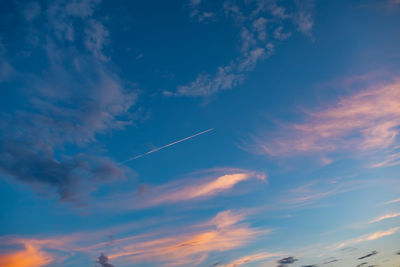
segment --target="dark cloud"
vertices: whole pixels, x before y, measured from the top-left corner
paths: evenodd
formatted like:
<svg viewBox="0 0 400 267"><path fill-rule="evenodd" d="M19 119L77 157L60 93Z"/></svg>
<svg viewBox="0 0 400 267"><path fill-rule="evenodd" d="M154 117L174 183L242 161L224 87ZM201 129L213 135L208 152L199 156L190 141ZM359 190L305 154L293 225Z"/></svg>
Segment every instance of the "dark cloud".
<svg viewBox="0 0 400 267"><path fill-rule="evenodd" d="M278 267L285 267L289 265L289 264L293 264L296 260L297 261L299 260L295 258L291 256L292 257L288 257L278 260L277 263L279 264Z"/></svg>
<svg viewBox="0 0 400 267"><path fill-rule="evenodd" d="M336 262L339 260L333 257L329 257L331 258L326 259L324 263L322 264L327 264L331 263Z"/></svg>
<svg viewBox="0 0 400 267"><path fill-rule="evenodd" d="M367 262L364 262L359 264L355 267L361 267L368 264Z"/></svg>
<svg viewBox="0 0 400 267"><path fill-rule="evenodd" d="M35 29L35 35L39 41L34 47L30 47L31 53L41 57L42 62L33 70L20 73L22 96L26 97L26 104L22 110L0 115L0 172L15 179L26 183L36 189L47 187L54 188L62 200L73 200L83 193L88 193L96 188L98 184L124 177L124 170L120 165L108 158L84 150L96 142L96 135L117 128L121 128L130 123L129 110L136 101L136 93L126 89L125 83L105 63L102 54L108 36L100 22L91 17L99 0L88 0L78 4L74 2L56 1L47 8L46 27ZM91 32L89 37L95 45L89 46L86 51L81 49L87 42L86 30L81 33L75 32L71 25L77 24L84 29L94 24L103 31Z"/></svg>
<svg viewBox="0 0 400 267"><path fill-rule="evenodd" d="M11 140L7 139L0 142L0 170L9 175L38 189L44 186L49 186L54 187L62 200L74 200L82 191L90 191L90 186L95 182L104 182L119 178L124 176L124 172L109 159L79 154L72 157L63 156L62 160L57 160L54 156L52 151L47 151L41 148L46 144L26 142L19 140ZM85 186L85 190L78 186Z"/></svg>
<svg viewBox="0 0 400 267"><path fill-rule="evenodd" d="M96 263L99 263L101 267L113 267L115 266L109 263L108 262L108 257L102 253L101 254L97 259Z"/></svg>
<svg viewBox="0 0 400 267"><path fill-rule="evenodd" d="M372 252L357 259L359 260L367 258L377 254L379 253L376 251L372 251Z"/></svg>
<svg viewBox="0 0 400 267"><path fill-rule="evenodd" d="M304 265L301 267L318 267L318 265Z"/></svg>
<svg viewBox="0 0 400 267"><path fill-rule="evenodd" d="M400 255L400 251L399 250L396 254L396 255Z"/></svg>

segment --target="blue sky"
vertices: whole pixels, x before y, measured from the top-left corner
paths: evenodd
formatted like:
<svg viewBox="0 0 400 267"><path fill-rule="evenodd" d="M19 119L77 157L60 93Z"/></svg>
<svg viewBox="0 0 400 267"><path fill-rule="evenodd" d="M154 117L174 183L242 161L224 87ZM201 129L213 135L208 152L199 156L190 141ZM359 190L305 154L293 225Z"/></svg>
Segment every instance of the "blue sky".
<svg viewBox="0 0 400 267"><path fill-rule="evenodd" d="M3 1L0 5L0 196L0 265L9 267L82 266L120 267L133 266L399 266L400 258L400 48L400 2L396 0L337 1L285 0L210 1L206 0L162 1L91 0L43 1Z"/></svg>

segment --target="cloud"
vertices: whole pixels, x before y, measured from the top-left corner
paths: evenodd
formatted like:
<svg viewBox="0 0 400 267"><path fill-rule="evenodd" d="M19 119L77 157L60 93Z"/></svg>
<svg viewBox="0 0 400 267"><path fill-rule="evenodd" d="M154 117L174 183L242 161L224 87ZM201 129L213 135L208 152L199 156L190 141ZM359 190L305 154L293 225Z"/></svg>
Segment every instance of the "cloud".
<svg viewBox="0 0 400 267"><path fill-rule="evenodd" d="M7 82L10 80L15 73L15 70L13 66L9 63L6 55L7 53L6 47L0 40L0 83Z"/></svg>
<svg viewBox="0 0 400 267"><path fill-rule="evenodd" d="M258 262L263 261L270 258L279 256L282 254L263 252L259 253L252 254L242 257L227 264L218 264L215 266L224 267L234 267L238 266L247 265L254 262Z"/></svg>
<svg viewBox="0 0 400 267"><path fill-rule="evenodd" d="M376 251L372 251L372 252L367 254L363 256L358 258L358 260L364 259L375 255L379 253Z"/></svg>
<svg viewBox="0 0 400 267"><path fill-rule="evenodd" d="M128 202L131 207L136 206L132 203L138 203L138 207L145 206L143 207L158 205L210 198L222 193L232 190L235 185L251 179L257 179L266 182L266 174L240 169L213 169L211 170L201 172L202 175L198 178L186 178L182 180L178 180L162 185L154 187L148 187L138 200L133 200L131 195L126 197ZM208 171L208 175L204 176Z"/></svg>
<svg viewBox="0 0 400 267"><path fill-rule="evenodd" d="M183 179L177 179L171 182L157 186L145 185L141 186L137 195L137 191L125 193L118 196L115 195L101 199L97 199L96 203L91 203L102 208L110 208L114 210L138 209L162 205L166 205L176 203L185 203L189 201L198 201L212 198L225 193L232 191L237 184L252 180L259 180L265 183L267 182L267 175L253 171L231 168L217 168L215 169L205 170L188 175Z"/></svg>
<svg viewBox="0 0 400 267"><path fill-rule="evenodd" d="M196 227L191 227L195 229L202 228L193 232L184 233L172 236L134 242L124 243L124 240L114 240L115 247L110 250L115 251L109 255L109 259L119 259L126 262L159 261L165 265L182 265L191 266L199 264L205 260L209 253L216 252L226 251L240 247L247 244L258 236L266 233L269 231L255 229L251 228L247 225L239 222L245 218L230 211L224 211L206 223L201 224ZM224 218L221 222L222 217Z"/></svg>
<svg viewBox="0 0 400 267"><path fill-rule="evenodd" d="M357 189L362 183L361 181L353 180L342 180L342 178L331 179L333 180L321 181L315 180L293 189L288 193L285 194L284 202L289 203L296 206L310 204L325 198L348 192Z"/></svg>
<svg viewBox="0 0 400 267"><path fill-rule="evenodd" d="M53 257L48 253L41 251L41 247L33 244L25 243L23 245L23 249L7 253L0 253L0 266L7 267L38 267L45 266L53 262Z"/></svg>
<svg viewBox="0 0 400 267"><path fill-rule="evenodd" d="M213 130L215 129L213 128L211 128L206 130L184 138L173 142L163 146L159 147L158 147L147 152L130 158L124 161L123 163L125 163L142 157L156 152L158 151L166 148L177 144L184 141L188 140L200 135L204 134Z"/></svg>
<svg viewBox="0 0 400 267"><path fill-rule="evenodd" d="M295 262L299 260L291 256L289 257L288 257L278 260L277 263L279 264L278 267L285 267L289 265L289 264L293 264Z"/></svg>
<svg viewBox="0 0 400 267"><path fill-rule="evenodd" d="M108 262L108 258L109 257L105 256L102 252L99 257L98 257L96 262L100 264L101 266L102 267L113 267L115 266L109 263Z"/></svg>
<svg viewBox="0 0 400 267"><path fill-rule="evenodd" d="M15 236L0 237L0 246L8 248L10 252L0 254L0 266L40 267L50 263L58 265L76 255L84 256L92 258L97 257L97 263L104 267L111 267L110 260L114 264L149 263L166 266L175 266L179 265L192 266L200 264L212 253L223 252L242 247L262 236L269 233L270 229L263 229L252 227L246 222L245 212L238 212L231 210L226 210L218 213L213 218L187 226L180 226L178 232L175 227L170 229L162 227L143 231L139 234L131 234L138 227L131 224L92 232L82 232L36 239L15 237ZM22 264L21 257L25 255L26 265L4 265L7 264L16 264L18 259ZM108 241L110 233L113 233L112 241ZM156 225L160 225L158 220ZM261 254L257 257L261 259Z"/></svg>
<svg viewBox="0 0 400 267"><path fill-rule="evenodd" d="M394 153L388 156L387 157L386 159L380 162L370 165L371 168L388 167L390 167L395 166L400 164L400 152L396 152L398 153Z"/></svg>
<svg viewBox="0 0 400 267"><path fill-rule="evenodd" d="M350 150L363 152L368 151L381 151L394 145L399 132L400 118L400 96L398 92L400 89L400 82L396 81L389 84L377 86L363 90L341 99L336 103L329 106L326 106L312 112L308 112L305 121L306 122L286 125L279 134L279 138L271 138L266 141L258 140L257 144L259 152L274 156L290 156L301 153L320 152L329 152L341 150Z"/></svg>
<svg viewBox="0 0 400 267"><path fill-rule="evenodd" d="M23 13L24 16L27 21L31 21L38 17L40 15L41 11L41 7L39 3L37 2L32 2L28 4L26 4L28 5L24 8Z"/></svg>
<svg viewBox="0 0 400 267"><path fill-rule="evenodd" d="M396 228L392 228L385 231L380 231L367 235L361 236L361 237L345 241L341 243L336 247L338 248L342 248L351 245L364 242L373 240L381 238L387 236L395 234L396 232L400 230L400 227L394 227Z"/></svg>
<svg viewBox="0 0 400 267"><path fill-rule="evenodd" d="M194 185L189 185L179 189L175 189L171 192L161 195L154 202L175 202L187 200L212 196L230 189L240 182L254 178L266 181L265 175L252 172L239 172L237 173L227 174L220 176L208 181L199 183Z"/></svg>
<svg viewBox="0 0 400 267"><path fill-rule="evenodd" d="M310 36L312 35L311 30L312 32L313 24L314 24L313 20L312 11L314 8L314 0L305 0L307 1L296 0L295 2L298 7L299 11L294 16L294 21L297 27L298 31Z"/></svg>
<svg viewBox="0 0 400 267"><path fill-rule="evenodd" d="M237 73L232 69L237 66L232 66L228 65L219 67L217 73L212 77L207 74L202 74L198 76L195 80L187 85L178 86L176 92L172 92L166 91L164 93L165 95L186 96L208 96L216 93L221 90L225 90L230 89L240 83L243 79L242 74Z"/></svg>
<svg viewBox="0 0 400 267"><path fill-rule="evenodd" d="M192 17L197 18L198 22L207 23L215 20L216 19L216 15L214 12L206 11L201 7L201 5L203 1L201 0L189 0L189 7L191 11L190 13L190 17Z"/></svg>
<svg viewBox="0 0 400 267"><path fill-rule="evenodd" d="M327 260L325 260L323 264L327 264L339 261L339 260L333 257L328 258Z"/></svg>
<svg viewBox="0 0 400 267"><path fill-rule="evenodd" d="M377 218L370 221L368 222L370 223L374 223L379 222L386 219L393 218L400 216L400 212L398 213L394 213L383 215Z"/></svg>
<svg viewBox="0 0 400 267"><path fill-rule="evenodd" d="M86 36L85 45L88 50L92 52L94 56L100 60L105 61L109 59L104 55L103 50L106 44L109 35L109 31L104 27L102 23L93 19L91 19L88 24L88 26L85 30Z"/></svg>
<svg viewBox="0 0 400 267"><path fill-rule="evenodd" d="M240 30L240 42L241 44L240 55L229 63L218 67L216 73L211 75L202 73L197 76L193 81L186 84L177 86L174 91L164 91L164 94L170 96L181 96L192 97L209 96L215 94L220 91L231 89L243 82L248 73L254 69L257 63L269 57L274 53L275 45L275 40L281 41L290 37L290 32L283 33L283 27L284 21L289 20L295 24L298 30L308 35L311 35L312 21L309 5L301 4L296 4L294 10L298 10L292 14L288 14L284 7L278 6L277 1L256 1L252 3L245 1L244 5L229 0L224 2L223 6L225 15L229 18L234 20ZM191 16L197 16L199 21L210 18L215 18L215 12L201 12L199 7L203 1L194 0L189 3L192 10ZM275 39L268 37L272 35ZM274 29L269 33L270 29Z"/></svg>
<svg viewBox="0 0 400 267"><path fill-rule="evenodd" d="M395 199L384 203L382 204L389 205L387 204L392 204L400 202L400 198L397 198L399 199Z"/></svg>
<svg viewBox="0 0 400 267"><path fill-rule="evenodd" d="M130 123L129 111L136 101L136 93L128 89L120 78L105 65L102 50L106 42L107 31L101 23L92 17L98 1L54 1L43 11L47 14L44 27L34 31L41 42L31 50L44 59L37 69L25 74L21 77L28 106L26 110L18 110L13 113L1 115L0 132L0 172L28 184L36 189L47 192L49 188L54 188L62 200L77 200L79 196L90 193L99 184L124 177L126 169L107 157L93 155L83 149L96 141L96 135L115 129L120 129ZM74 25L80 25L84 29L91 29L81 36L74 33ZM80 51L85 44L90 51Z"/></svg>

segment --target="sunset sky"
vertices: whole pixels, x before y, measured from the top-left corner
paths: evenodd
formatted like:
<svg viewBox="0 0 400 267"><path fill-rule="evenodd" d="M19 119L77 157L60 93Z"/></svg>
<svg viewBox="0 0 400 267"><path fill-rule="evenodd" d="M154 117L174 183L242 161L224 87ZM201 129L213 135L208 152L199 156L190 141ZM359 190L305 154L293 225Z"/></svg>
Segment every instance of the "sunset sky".
<svg viewBox="0 0 400 267"><path fill-rule="evenodd" d="M400 266L400 0L209 0L150 1L109 0L3 0L0 6L0 267L59 267L198 266L221 267L247 266L262 267L334 267Z"/></svg>

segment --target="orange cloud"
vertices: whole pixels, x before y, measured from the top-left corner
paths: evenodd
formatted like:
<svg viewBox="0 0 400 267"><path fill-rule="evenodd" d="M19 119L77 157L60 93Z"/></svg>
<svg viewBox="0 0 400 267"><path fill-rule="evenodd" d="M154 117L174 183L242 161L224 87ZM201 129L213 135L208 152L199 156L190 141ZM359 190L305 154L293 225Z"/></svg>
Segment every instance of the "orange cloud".
<svg viewBox="0 0 400 267"><path fill-rule="evenodd" d="M41 246L32 242L27 241L23 243L24 249L0 255L0 266L5 267L38 267L45 266L53 261L53 257L48 253L41 251Z"/></svg>
<svg viewBox="0 0 400 267"><path fill-rule="evenodd" d="M396 227L385 231L380 231L367 235L354 239L353 239L343 242L336 247L339 248L340 248L351 245L367 241L369 241L377 239L394 234L395 233L400 230L400 227Z"/></svg>
<svg viewBox="0 0 400 267"><path fill-rule="evenodd" d="M379 217L375 219L370 221L370 223L375 223L386 219L393 218L400 216L400 212L398 213L387 214Z"/></svg>
<svg viewBox="0 0 400 267"><path fill-rule="evenodd" d="M115 240L115 246L112 250L115 252L109 254L109 259L114 259L118 258L126 262L152 261L156 260L161 262L165 265L188 265L192 266L200 263L206 259L209 253L217 251L226 251L243 246L260 235L268 233L270 231L250 228L247 224L240 223L244 218L244 216L230 211L225 211L219 213L207 223L199 225L193 228L202 228L194 232L190 232L174 236L159 238L148 240L125 243L121 240Z"/></svg>
<svg viewBox="0 0 400 267"><path fill-rule="evenodd" d="M313 112L308 112L305 123L286 125L286 129L279 134L281 137L271 139L265 142L261 140L258 144L261 152L271 155L291 155L295 153L318 152L322 152L333 151L339 149L355 149L359 151L376 150L381 150L387 148L395 143L400 131L398 127L400 124L400 80L387 85L375 87L362 91L341 99L336 103L328 107L322 108Z"/></svg>
<svg viewBox="0 0 400 267"><path fill-rule="evenodd" d="M106 198L101 201L97 201L94 205L97 205L102 208L111 208L120 211L123 209L137 209L166 204L189 201L199 200L211 198L223 193L233 190L236 185L251 180L259 180L265 183L267 182L267 174L242 169L230 168L214 168L216 169L205 170L192 174L184 179L177 180L161 185L155 186L143 185L138 195L136 191L123 194L118 197Z"/></svg>
<svg viewBox="0 0 400 267"><path fill-rule="evenodd" d="M104 252L113 263L158 262L162 265L175 265L192 266L200 264L213 252L220 252L238 248L247 244L262 235L269 233L269 229L252 228L245 222L247 211L235 212L231 210L220 212L214 217L204 222L180 228L178 234L174 232L167 233L165 229L155 229L149 232L136 235L130 234L126 235L122 232L129 233L133 230L131 226L121 227L105 230L71 234L67 236L56 236L46 239L33 239L10 236L0 237L0 246L11 249L16 245L22 247L6 253L0 254L0 267L39 267L62 262L71 253L82 253L93 258ZM111 233L116 236L116 232L123 236L104 243L107 236ZM170 230L175 231L175 227Z"/></svg>
<svg viewBox="0 0 400 267"><path fill-rule="evenodd" d="M194 199L199 198L209 197L228 190L234 187L237 183L254 178L266 181L266 176L263 174L259 174L254 172L244 171L228 174L226 174L215 178L200 182L192 181L192 184L195 183L194 185L188 185L184 187L180 188L175 188L170 191L163 194L151 201L152 204L156 204L168 202L175 202Z"/></svg>

